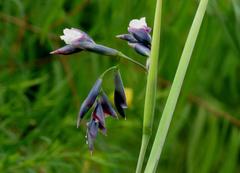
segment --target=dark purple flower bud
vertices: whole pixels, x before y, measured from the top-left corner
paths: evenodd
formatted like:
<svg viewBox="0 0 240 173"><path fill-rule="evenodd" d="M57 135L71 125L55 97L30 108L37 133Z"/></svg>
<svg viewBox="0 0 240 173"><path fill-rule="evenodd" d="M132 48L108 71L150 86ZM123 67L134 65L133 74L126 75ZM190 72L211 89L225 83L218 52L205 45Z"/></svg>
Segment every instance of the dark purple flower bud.
<svg viewBox="0 0 240 173"><path fill-rule="evenodd" d="M131 43L133 44L128 44L135 49L135 51L143 56L149 57L150 56L150 52L151 50L147 47L144 45L140 43Z"/></svg>
<svg viewBox="0 0 240 173"><path fill-rule="evenodd" d="M95 108L92 114L92 116L94 120L99 122L99 125L100 123L102 127L105 127L105 118L101 103L100 103L98 100Z"/></svg>
<svg viewBox="0 0 240 173"><path fill-rule="evenodd" d="M87 143L89 147L89 149L91 152L92 154L94 147L94 141L96 138L98 131L99 126L98 122L93 119L91 121L87 123Z"/></svg>
<svg viewBox="0 0 240 173"><path fill-rule="evenodd" d="M114 96L114 102L117 109L117 110L121 116L125 118L125 114L124 109L126 109L127 108L126 97L124 90L124 88L120 73L121 72L117 71L114 78L115 87Z"/></svg>
<svg viewBox="0 0 240 173"><path fill-rule="evenodd" d="M129 31L134 37L134 38L140 42L141 43L150 48L151 44L151 35L149 33L142 29L134 29L130 28Z"/></svg>
<svg viewBox="0 0 240 173"><path fill-rule="evenodd" d="M99 128L102 133L106 136L107 134L107 130L105 126L102 126L99 122Z"/></svg>
<svg viewBox="0 0 240 173"><path fill-rule="evenodd" d="M101 77L100 79L97 80L92 88L89 93L87 97L82 104L79 112L77 123L77 126L78 128L81 120L88 111L91 108L95 101L99 93L101 87L102 81Z"/></svg>
<svg viewBox="0 0 240 173"><path fill-rule="evenodd" d="M75 46L70 45L66 45L66 46L60 48L54 51L50 52L50 54L58 54L67 55L75 53L82 51L82 49L74 47Z"/></svg>
<svg viewBox="0 0 240 173"><path fill-rule="evenodd" d="M108 99L107 95L103 92L102 93L100 98L100 102L102 106L103 110L104 113L108 115L110 115L115 118L117 118L117 114L111 104L109 100Z"/></svg>
<svg viewBox="0 0 240 173"><path fill-rule="evenodd" d="M128 41L130 43L137 43L138 41L132 36L134 35L128 34L123 34L121 35L117 35L116 37L120 39Z"/></svg>

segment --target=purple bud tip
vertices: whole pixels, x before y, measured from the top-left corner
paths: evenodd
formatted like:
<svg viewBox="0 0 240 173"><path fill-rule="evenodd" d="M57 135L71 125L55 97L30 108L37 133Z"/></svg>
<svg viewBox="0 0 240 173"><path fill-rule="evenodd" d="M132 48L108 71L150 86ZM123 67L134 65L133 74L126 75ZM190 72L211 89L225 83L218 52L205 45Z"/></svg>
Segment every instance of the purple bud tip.
<svg viewBox="0 0 240 173"><path fill-rule="evenodd" d="M49 53L51 54L60 54L58 50L56 50L51 52Z"/></svg>

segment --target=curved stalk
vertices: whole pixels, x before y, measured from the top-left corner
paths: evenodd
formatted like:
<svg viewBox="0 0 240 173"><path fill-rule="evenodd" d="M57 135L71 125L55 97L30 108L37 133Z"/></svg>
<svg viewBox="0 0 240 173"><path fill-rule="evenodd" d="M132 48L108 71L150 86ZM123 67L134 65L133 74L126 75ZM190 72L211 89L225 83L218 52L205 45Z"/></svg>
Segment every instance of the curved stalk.
<svg viewBox="0 0 240 173"><path fill-rule="evenodd" d="M161 20L162 4L162 0L157 0L156 8L155 13L154 24L153 33L152 46L150 58L150 62L149 73L147 79L146 93L145 98L143 127L143 131L142 142L139 156L136 171L136 173L141 173L143 162L144 162L145 154L149 141L152 131L152 125L154 114L155 107L156 93L157 80L158 66L159 49L160 43L160 36Z"/></svg>
<svg viewBox="0 0 240 173"><path fill-rule="evenodd" d="M118 65L114 66L113 66L104 71L100 76L100 78L103 78L107 72L108 73L110 71L114 70L118 68Z"/></svg>
<svg viewBox="0 0 240 173"><path fill-rule="evenodd" d="M136 65L140 68L145 71L147 71L147 68L145 66L138 62L127 56L121 52L118 52L117 56L123 59L124 60L125 60L132 63Z"/></svg>
<svg viewBox="0 0 240 173"><path fill-rule="evenodd" d="M184 48L178 67L175 76L167 101L159 124L157 132L151 151L148 161L146 166L145 173L151 173L155 172L160 158L163 146L165 142L166 137L172 118L176 105L181 89L183 82L188 66L196 40L198 35L203 18L207 7L208 1L209 0L201 0L198 8L193 22L186 42Z"/></svg>

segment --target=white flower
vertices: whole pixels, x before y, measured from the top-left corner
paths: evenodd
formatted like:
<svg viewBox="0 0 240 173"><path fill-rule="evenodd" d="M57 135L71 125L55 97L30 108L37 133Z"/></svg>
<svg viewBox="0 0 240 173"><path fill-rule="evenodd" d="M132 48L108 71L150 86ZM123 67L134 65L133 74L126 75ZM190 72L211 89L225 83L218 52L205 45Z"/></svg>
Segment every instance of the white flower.
<svg viewBox="0 0 240 173"><path fill-rule="evenodd" d="M147 22L146 24L146 19L147 18L143 17L141 18L138 20L139 19L134 19L130 21L129 26L129 30L130 28L133 29L148 29Z"/></svg>
<svg viewBox="0 0 240 173"><path fill-rule="evenodd" d="M75 41L80 39L84 37L85 34L79 30L74 28L69 29L67 28L63 30L64 35L60 36L61 40L64 40L65 43L70 45L74 43Z"/></svg>

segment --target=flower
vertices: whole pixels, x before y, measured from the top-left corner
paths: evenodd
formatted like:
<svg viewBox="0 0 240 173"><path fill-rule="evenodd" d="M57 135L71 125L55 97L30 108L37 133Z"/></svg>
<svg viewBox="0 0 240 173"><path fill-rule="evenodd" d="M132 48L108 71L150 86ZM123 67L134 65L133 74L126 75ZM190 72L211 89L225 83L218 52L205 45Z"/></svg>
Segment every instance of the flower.
<svg viewBox="0 0 240 173"><path fill-rule="evenodd" d="M75 28L72 28L70 29L67 28L63 30L64 35L60 36L61 40L63 40L66 44L71 45L77 44L79 42L88 41L94 43L94 42L87 34L80 30Z"/></svg>
<svg viewBox="0 0 240 173"><path fill-rule="evenodd" d="M77 127L78 129L81 120L84 116L87 113L94 103L96 99L99 94L100 88L101 88L102 80L100 77L95 83L91 90L90 91L87 97L84 101L82 105L81 106L78 117L77 122Z"/></svg>
<svg viewBox="0 0 240 173"><path fill-rule="evenodd" d="M115 118L117 118L117 115L115 111L107 97L107 96L103 91L100 98L100 102L102 106L103 110L103 112L107 115L109 115Z"/></svg>
<svg viewBox="0 0 240 173"><path fill-rule="evenodd" d="M98 122L99 122L100 125L105 128L105 120L104 113L102 107L102 106L98 100L94 110L92 114L92 118Z"/></svg>
<svg viewBox="0 0 240 173"><path fill-rule="evenodd" d="M80 30L75 28L72 28L70 29L67 28L63 30L64 35L60 36L60 39L64 41L67 45L54 51L50 52L50 54L59 54L66 55L82 51L82 50L87 51L93 52L109 56L116 56L118 55L118 51L114 49L101 45L95 43L91 37L90 37L84 32Z"/></svg>
<svg viewBox="0 0 240 173"><path fill-rule="evenodd" d="M134 19L130 21L128 29L128 34L117 35L117 38L128 41L129 46L133 47L137 53L138 53L143 56L149 57L151 49L151 38L150 31L151 33L151 28L147 26L146 19L147 18L143 17L139 19Z"/></svg>
<svg viewBox="0 0 240 173"><path fill-rule="evenodd" d="M114 80L115 87L114 96L114 103L116 107L116 108L120 115L124 118L126 118L124 110L125 109L127 108L126 97L124 90L124 88L123 84L119 70L118 70L115 75Z"/></svg>
<svg viewBox="0 0 240 173"><path fill-rule="evenodd" d="M87 123L87 136L86 134L87 139L87 143L89 147L89 149L91 152L92 154L94 146L94 141L96 138L99 126L99 124L96 120L92 119L91 120L91 121Z"/></svg>
<svg viewBox="0 0 240 173"><path fill-rule="evenodd" d="M142 29L149 33L151 32L151 28L147 26L146 19L147 18L143 17L141 18L138 20L139 19L134 19L130 21L129 25L128 30L135 29Z"/></svg>

